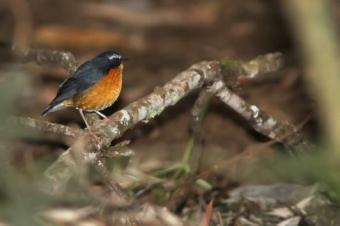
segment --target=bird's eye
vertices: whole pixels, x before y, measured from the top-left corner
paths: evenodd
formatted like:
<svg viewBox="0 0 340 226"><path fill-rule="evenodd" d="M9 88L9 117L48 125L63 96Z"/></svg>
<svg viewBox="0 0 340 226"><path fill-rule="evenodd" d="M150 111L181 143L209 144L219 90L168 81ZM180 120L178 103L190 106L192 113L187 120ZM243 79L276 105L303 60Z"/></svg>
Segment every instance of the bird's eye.
<svg viewBox="0 0 340 226"><path fill-rule="evenodd" d="M112 64L113 67L117 67L120 66L122 59L121 61L121 57L116 57L111 60Z"/></svg>

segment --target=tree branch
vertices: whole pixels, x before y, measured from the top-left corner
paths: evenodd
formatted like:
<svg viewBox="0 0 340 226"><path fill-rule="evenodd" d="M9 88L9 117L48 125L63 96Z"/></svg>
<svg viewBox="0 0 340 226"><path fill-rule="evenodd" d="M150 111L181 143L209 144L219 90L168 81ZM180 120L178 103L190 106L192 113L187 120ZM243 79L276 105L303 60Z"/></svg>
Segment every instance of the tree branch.
<svg viewBox="0 0 340 226"><path fill-rule="evenodd" d="M283 68L284 62L283 55L278 52L274 52L276 53L271 53L259 56L249 61L245 61L233 60L225 59L220 61L223 76L228 87L230 86L230 82L232 83L238 81L239 79L243 79L252 80L257 78L258 76L266 74L277 71Z"/></svg>
<svg viewBox="0 0 340 226"><path fill-rule="evenodd" d="M299 145L304 144L309 144L302 136L295 127L287 122L282 122L267 114L254 105L249 105L242 99L228 89L220 79L222 71L236 73L236 76L242 75L251 76L255 76L260 73L272 72L279 69L281 65L276 62L282 62L281 55L277 54L270 54L256 59L252 61L241 63L240 61L236 61L228 67L227 65L216 61L202 62L194 65L179 74L173 79L162 87L156 88L151 94L132 103L123 109L115 113L106 120L98 121L94 126L98 131L99 141L93 143L90 135L86 134L80 138L87 143L83 151L83 161L96 162L99 157L99 150L104 150L109 147L112 141L123 135L125 131L133 127L140 122L147 122L157 116L165 109L175 104L180 100L193 91L202 87L204 83L214 83L210 87L222 101L236 111L249 122L252 127L257 131L273 139L279 140L289 146L306 148L310 148L310 145ZM47 182L46 184L50 186L49 190L58 190L64 186L71 176L71 169L74 163L69 161L69 155L74 147L72 146L45 172ZM280 140L282 133L291 134L292 138L288 139ZM249 64L254 65L246 70L244 68ZM269 63L272 59L272 64Z"/></svg>
<svg viewBox="0 0 340 226"><path fill-rule="evenodd" d="M62 67L70 74L74 73L78 66L78 62L74 56L71 52L66 52L57 50L35 49L29 49L22 51L18 50L18 51L12 47L13 51L19 59L20 60L25 63L30 62L34 62L38 64L43 66L50 65L57 65Z"/></svg>
<svg viewBox="0 0 340 226"><path fill-rule="evenodd" d="M69 136L74 137L78 136L84 132L83 130L75 128L71 128L71 127L55 123L48 122L35 119L27 117L10 117L10 122L17 125L23 126L34 129L44 132L49 132L57 134Z"/></svg>
<svg viewBox="0 0 340 226"><path fill-rule="evenodd" d="M191 112L190 131L190 136L186 151L189 152L184 154L182 161L189 164L191 169L193 173L197 172L199 169L202 161L202 157L204 149L204 141L202 135L202 128L203 120L208 110L209 103L214 95L214 93L210 92L206 89L202 89L194 104Z"/></svg>
<svg viewBox="0 0 340 226"><path fill-rule="evenodd" d="M315 147L306 141L302 133L293 125L288 122L279 120L268 114L255 105L248 104L247 102L240 97L234 93L227 87L223 81L217 81L210 86L209 89L216 94L216 95L220 100L242 116L252 126L254 130L272 139L280 142L286 145L296 151L306 151Z"/></svg>

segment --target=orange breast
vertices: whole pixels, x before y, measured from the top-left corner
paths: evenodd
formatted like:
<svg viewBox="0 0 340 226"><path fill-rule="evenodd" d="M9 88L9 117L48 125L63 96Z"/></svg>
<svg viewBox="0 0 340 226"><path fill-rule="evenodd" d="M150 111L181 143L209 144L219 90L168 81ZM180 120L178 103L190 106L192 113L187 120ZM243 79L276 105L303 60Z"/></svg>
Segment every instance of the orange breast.
<svg viewBox="0 0 340 226"><path fill-rule="evenodd" d="M112 105L118 98L121 91L122 83L122 73L123 67L122 65L118 68L114 68L109 70L108 74L104 76L96 82L96 84L86 90L81 94L67 101L66 105L71 105L71 106L85 110L101 110L106 108Z"/></svg>

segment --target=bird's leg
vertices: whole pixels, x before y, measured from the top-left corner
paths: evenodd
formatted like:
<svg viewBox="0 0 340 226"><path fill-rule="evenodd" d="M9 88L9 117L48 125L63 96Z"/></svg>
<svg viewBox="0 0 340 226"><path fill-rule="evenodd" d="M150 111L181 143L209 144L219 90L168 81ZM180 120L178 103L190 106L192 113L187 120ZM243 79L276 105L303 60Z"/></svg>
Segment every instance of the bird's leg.
<svg viewBox="0 0 340 226"><path fill-rule="evenodd" d="M85 123L86 126L89 131L91 131L91 129L87 121L83 112L83 110L79 109L79 112L82 118Z"/></svg>
<svg viewBox="0 0 340 226"><path fill-rule="evenodd" d="M94 111L94 112L104 119L108 119L107 116L106 116L102 113L98 111Z"/></svg>
<svg viewBox="0 0 340 226"><path fill-rule="evenodd" d="M99 143L100 141L99 137L94 133L90 127L89 123L87 121L83 112L83 110L79 109L78 109L81 116L83 120L84 121L89 133L95 140L95 141Z"/></svg>
<svg viewBox="0 0 340 226"><path fill-rule="evenodd" d="M102 119L106 121L110 120L108 117L99 111L95 110L94 112L101 117L102 117Z"/></svg>

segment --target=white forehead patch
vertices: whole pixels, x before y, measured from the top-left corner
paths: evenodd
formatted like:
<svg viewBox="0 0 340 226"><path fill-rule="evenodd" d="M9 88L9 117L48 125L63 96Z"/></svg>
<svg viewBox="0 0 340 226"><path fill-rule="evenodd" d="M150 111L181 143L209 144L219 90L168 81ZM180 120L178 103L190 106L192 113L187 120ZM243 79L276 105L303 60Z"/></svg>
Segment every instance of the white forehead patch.
<svg viewBox="0 0 340 226"><path fill-rule="evenodd" d="M115 58L119 58L120 57L116 54L113 54L108 57L110 60L111 60Z"/></svg>

